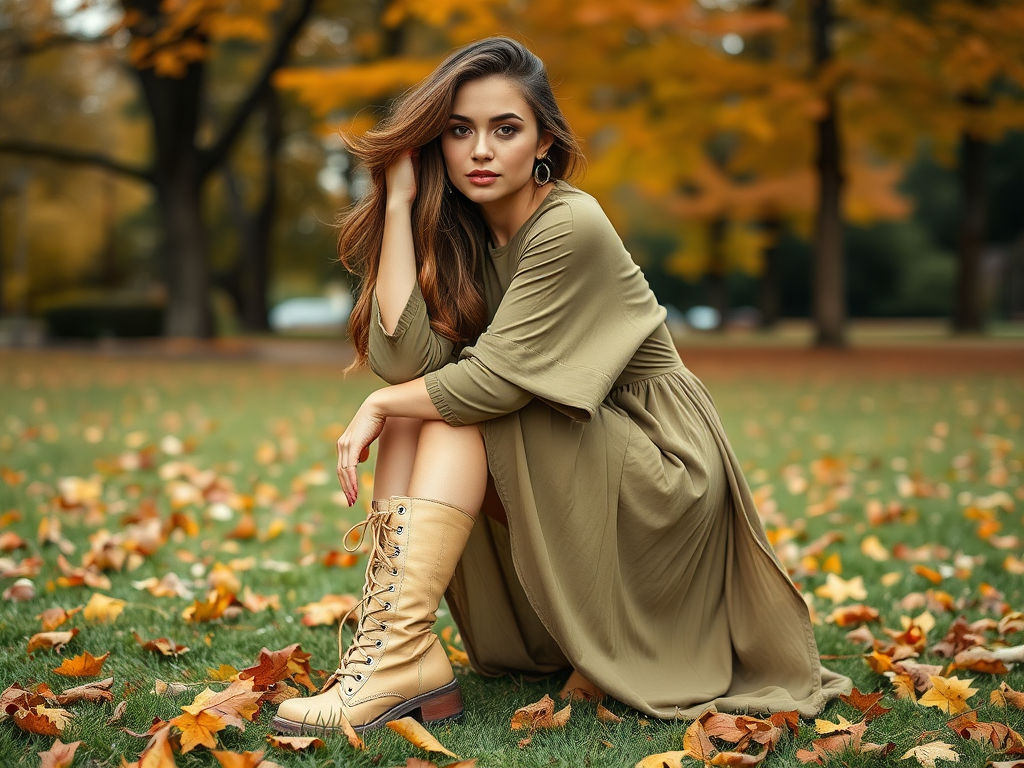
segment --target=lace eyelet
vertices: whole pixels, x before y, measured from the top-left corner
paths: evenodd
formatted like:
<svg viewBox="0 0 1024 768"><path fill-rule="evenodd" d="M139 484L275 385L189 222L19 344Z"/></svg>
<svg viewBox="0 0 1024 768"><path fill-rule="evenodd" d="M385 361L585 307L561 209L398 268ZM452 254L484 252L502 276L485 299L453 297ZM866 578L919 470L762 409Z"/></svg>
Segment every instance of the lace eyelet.
<svg viewBox="0 0 1024 768"><path fill-rule="evenodd" d="M380 648L381 648L383 644L381 640L377 640L375 643L375 647L379 649Z"/></svg>
<svg viewBox="0 0 1024 768"><path fill-rule="evenodd" d="M399 515L404 515L406 511L406 507L403 505L399 505L398 509L397 511Z"/></svg>
<svg viewBox="0 0 1024 768"><path fill-rule="evenodd" d="M368 665L372 665L373 661L373 658L368 656L366 660L366 664Z"/></svg>
<svg viewBox="0 0 1024 768"><path fill-rule="evenodd" d="M392 605L390 602L386 602L384 606L384 610L389 611L392 609Z"/></svg>
<svg viewBox="0 0 1024 768"><path fill-rule="evenodd" d="M383 630L387 630L388 628L387 624L382 624L384 623L380 624L380 629Z"/></svg>
<svg viewBox="0 0 1024 768"><path fill-rule="evenodd" d="M356 676L355 676L357 681L361 681L363 680L363 676L360 674L356 674Z"/></svg>
<svg viewBox="0 0 1024 768"><path fill-rule="evenodd" d="M396 530L396 534L402 534L404 531L404 526L399 525Z"/></svg>
<svg viewBox="0 0 1024 768"><path fill-rule="evenodd" d="M391 574L391 575L396 576L398 575L398 573L397 569L393 568Z"/></svg>
<svg viewBox="0 0 1024 768"><path fill-rule="evenodd" d="M395 586L396 585L392 584L390 585L389 586L388 591L392 593L395 591Z"/></svg>
<svg viewBox="0 0 1024 768"><path fill-rule="evenodd" d="M395 546L394 556L396 557L400 556L401 552L401 550L400 546L396 545Z"/></svg>
<svg viewBox="0 0 1024 768"><path fill-rule="evenodd" d="M349 688L347 689L346 690L346 694L352 695L351 694L353 693L353 689Z"/></svg>

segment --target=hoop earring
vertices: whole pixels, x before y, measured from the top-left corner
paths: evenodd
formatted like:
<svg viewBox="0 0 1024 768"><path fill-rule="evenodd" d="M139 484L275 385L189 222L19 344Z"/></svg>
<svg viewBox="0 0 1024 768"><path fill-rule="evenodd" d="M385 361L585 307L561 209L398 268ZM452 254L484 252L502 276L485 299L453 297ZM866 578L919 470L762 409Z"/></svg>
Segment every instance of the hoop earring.
<svg viewBox="0 0 1024 768"><path fill-rule="evenodd" d="M537 186L543 186L551 180L552 176L552 169L549 161L544 157L537 159L535 164L533 176L535 182Z"/></svg>

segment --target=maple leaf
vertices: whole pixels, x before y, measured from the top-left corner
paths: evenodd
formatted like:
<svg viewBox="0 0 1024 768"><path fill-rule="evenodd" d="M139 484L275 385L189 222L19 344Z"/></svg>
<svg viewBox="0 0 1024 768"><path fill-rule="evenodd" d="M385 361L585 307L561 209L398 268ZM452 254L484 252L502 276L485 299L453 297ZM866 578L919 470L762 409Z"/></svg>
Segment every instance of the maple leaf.
<svg viewBox="0 0 1024 768"><path fill-rule="evenodd" d="M826 621L830 623L835 623L838 627L843 627L870 622L878 621L879 617L878 610L870 606L862 604L856 604L856 605L837 607L826 617Z"/></svg>
<svg viewBox="0 0 1024 768"><path fill-rule="evenodd" d="M168 723L161 721L152 727L147 735L151 735L149 742L140 754L140 758L137 762L129 764L123 763L123 768L176 768L172 746L169 740L170 730Z"/></svg>
<svg viewBox="0 0 1024 768"><path fill-rule="evenodd" d="M951 714L959 713L970 708L966 701L979 691L970 687L971 679L960 680L955 676L947 678L932 674L929 678L933 687L923 694L917 702L923 706L934 707Z"/></svg>
<svg viewBox="0 0 1024 768"><path fill-rule="evenodd" d="M244 721L251 721L259 709L260 691L253 691L253 680L237 680L221 692L215 692L208 688L198 695L191 704L181 707L185 712L198 717L201 712L208 711L222 718L225 723L244 731Z"/></svg>
<svg viewBox="0 0 1024 768"><path fill-rule="evenodd" d="M33 733L52 736L59 736L68 724L73 715L68 711L57 708L49 708L41 704L31 708L18 708L12 713L15 724L21 729Z"/></svg>
<svg viewBox="0 0 1024 768"><path fill-rule="evenodd" d="M215 734L226 727L224 720L214 712L201 711L197 714L186 712L168 721L181 731L181 753L186 753L201 745L212 749L217 746Z"/></svg>
<svg viewBox="0 0 1024 768"><path fill-rule="evenodd" d="M990 743L996 750L1013 754L1024 754L1024 738L1010 727L1002 723L979 721L977 711L969 711L946 723L951 729L963 738L975 741Z"/></svg>
<svg viewBox="0 0 1024 768"><path fill-rule="evenodd" d="M79 628L75 628L69 631L56 631L36 633L29 640L26 652L31 654L33 650L40 648L52 648L59 654L65 645L79 633Z"/></svg>
<svg viewBox="0 0 1024 768"><path fill-rule="evenodd" d="M48 751L37 753L41 760L40 768L69 768L73 762L75 753L78 747L83 742L77 741L66 744L62 743L58 737Z"/></svg>
<svg viewBox="0 0 1024 768"><path fill-rule="evenodd" d="M216 590L210 590L205 601L195 600L193 604L183 611L182 616L185 621L192 622L204 622L211 621L221 618L227 609L234 602L234 595L229 593L223 593Z"/></svg>
<svg viewBox="0 0 1024 768"><path fill-rule="evenodd" d="M131 582L132 586L137 589L146 591L156 597L174 597L191 600L194 596L193 592L175 572L169 572L159 579L152 577L143 580Z"/></svg>
<svg viewBox="0 0 1024 768"><path fill-rule="evenodd" d="M237 679L238 670L231 666L226 664L221 664L219 668L215 669L211 668L207 668L208 675L210 679L224 681Z"/></svg>
<svg viewBox="0 0 1024 768"><path fill-rule="evenodd" d="M394 731L414 745L426 751L443 753L459 760L457 755L446 748L420 723L411 717L404 717L397 720L388 722L387 727Z"/></svg>
<svg viewBox="0 0 1024 768"><path fill-rule="evenodd" d="M513 731L528 728L532 730L558 728L564 727L568 721L571 714L571 703L567 705L556 713L554 711L554 701L546 694L539 700L516 710L512 717L510 727Z"/></svg>
<svg viewBox="0 0 1024 768"><path fill-rule="evenodd" d="M136 632L132 632L137 643L144 649L161 654L165 656L172 656L176 657L190 650L187 646L180 645L166 638L159 638L154 640L146 641Z"/></svg>
<svg viewBox="0 0 1024 768"><path fill-rule="evenodd" d="M861 575L847 581L832 572L826 575L826 583L815 589L815 594L820 597L827 598L836 604L851 600L861 601L868 598Z"/></svg>
<svg viewBox="0 0 1024 768"><path fill-rule="evenodd" d="M839 732L850 732L854 724L847 720L843 716L839 716L837 724L826 720L820 719L815 719L815 731L821 735L827 735Z"/></svg>
<svg viewBox="0 0 1024 768"><path fill-rule="evenodd" d="M959 762L959 755L947 743L940 741L934 741L910 749L903 755L901 759L915 758L925 768L936 768L935 761L939 759L946 761Z"/></svg>
<svg viewBox="0 0 1024 768"><path fill-rule="evenodd" d="M51 671L57 674L70 677L82 677L95 676L99 674L105 661L110 654L109 650L108 652L99 657L94 657L88 651L71 659L67 659L57 668Z"/></svg>
<svg viewBox="0 0 1024 768"><path fill-rule="evenodd" d="M94 593L83 610L83 616L86 620L104 623L114 621L123 611L126 601L104 595L100 593Z"/></svg>
<svg viewBox="0 0 1024 768"><path fill-rule="evenodd" d="M867 694L860 692L855 686L849 695L844 694L840 696L841 701L850 705L862 713L865 722L869 722L873 719L887 713L891 710L882 706L878 703L884 695L881 691Z"/></svg>
<svg viewBox="0 0 1024 768"><path fill-rule="evenodd" d="M318 749L326 745L322 739L315 737L287 736L281 736L273 734L267 734L267 740L271 745L287 751L298 752L310 749Z"/></svg>
<svg viewBox="0 0 1024 768"><path fill-rule="evenodd" d="M799 749L794 756L802 763L815 763L822 764L836 756L848 751L860 753L862 745L862 739L868 724L864 721L852 725L845 731L813 740L811 750Z"/></svg>
<svg viewBox="0 0 1024 768"><path fill-rule="evenodd" d="M304 686L311 691L317 690L310 677L311 671L309 664L311 654L303 652L299 644L295 643L277 651L271 651L264 647L260 652L256 664L238 672L239 679L253 678L254 682L253 686L255 690L265 690L273 684L286 679L291 679Z"/></svg>

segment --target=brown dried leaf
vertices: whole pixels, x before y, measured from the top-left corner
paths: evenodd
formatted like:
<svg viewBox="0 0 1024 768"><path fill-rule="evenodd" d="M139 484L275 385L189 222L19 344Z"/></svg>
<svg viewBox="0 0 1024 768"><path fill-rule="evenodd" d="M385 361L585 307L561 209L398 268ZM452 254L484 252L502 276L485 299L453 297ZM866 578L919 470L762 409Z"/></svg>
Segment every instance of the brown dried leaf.
<svg viewBox="0 0 1024 768"><path fill-rule="evenodd" d="M855 686L849 695L841 695L840 699L844 702L852 706L863 714L864 721L869 722L873 719L885 714L891 709L883 707L878 703L884 695L883 691L867 694L860 692Z"/></svg>
<svg viewBox="0 0 1024 768"><path fill-rule="evenodd" d="M1024 709L1024 692L1020 692L1013 689L1003 681L997 689L992 691L990 695L990 703L999 707L1013 706L1019 709Z"/></svg>
<svg viewBox="0 0 1024 768"><path fill-rule="evenodd" d="M950 667L950 671L960 669L986 674L1006 674L1009 670L1002 660L990 651L981 647L970 647L956 654Z"/></svg>
<svg viewBox="0 0 1024 768"><path fill-rule="evenodd" d="M209 712L217 715L228 725L244 730L244 721L251 721L258 711L261 692L253 690L253 680L238 680L222 691L215 692L208 688L198 695L191 704L182 707L183 711L197 717L203 712Z"/></svg>
<svg viewBox="0 0 1024 768"><path fill-rule="evenodd" d="M51 632L63 624L74 615L82 610L81 606L68 611L59 607L56 607L45 610L34 618L41 620L43 632Z"/></svg>
<svg viewBox="0 0 1024 768"><path fill-rule="evenodd" d="M309 661L311 654L303 652L299 644L295 643L277 651L271 651L264 647L260 652L256 664L238 672L239 679L253 678L255 690L266 690L275 683L288 679L293 680L311 691L317 691L317 686L312 682Z"/></svg>
<svg viewBox="0 0 1024 768"><path fill-rule="evenodd" d="M14 722L20 729L34 733L52 736L59 736L68 724L73 715L64 709L50 708L43 705L38 705L29 709L17 708L12 714Z"/></svg>
<svg viewBox="0 0 1024 768"><path fill-rule="evenodd" d="M68 689L53 697L62 705L66 705L85 701L96 703L113 700L113 695L111 691L115 678L112 677Z"/></svg>
<svg viewBox="0 0 1024 768"><path fill-rule="evenodd" d="M352 609L358 604L357 598L351 595L327 594L318 601L301 606L297 610L304 615L301 622L304 626L321 626L335 624L348 613L351 621L357 621L358 617Z"/></svg>
<svg viewBox="0 0 1024 768"><path fill-rule="evenodd" d="M934 741L910 749L903 755L901 759L915 758L925 768L936 768L935 761L939 759L952 762L959 762L959 755L947 743L940 741Z"/></svg>
<svg viewBox="0 0 1024 768"><path fill-rule="evenodd" d="M599 721L609 723L618 723L622 722L622 718L616 715L601 704L597 704L596 716Z"/></svg>
<svg viewBox="0 0 1024 768"><path fill-rule="evenodd" d="M443 753L459 760L457 755L446 748L421 724L411 717L404 717L398 720L388 722L387 727L394 731L414 745L426 751Z"/></svg>
<svg viewBox="0 0 1024 768"><path fill-rule="evenodd" d="M251 751L240 753L217 750L212 750L211 753L217 760L223 768L258 768L267 766L266 762L262 761L264 751Z"/></svg>
<svg viewBox="0 0 1024 768"><path fill-rule="evenodd" d="M554 712L554 702L546 693L540 700L520 708L513 715L510 726L512 730L519 730L525 728L532 730L564 727L568 721L571 714L571 704L567 705L557 713Z"/></svg>
<svg viewBox="0 0 1024 768"><path fill-rule="evenodd" d="M176 657L189 651L188 646L179 645L175 642L167 638L159 638L154 640L146 641L136 632L133 631L133 635L137 643L144 649L166 656L171 656Z"/></svg>
<svg viewBox="0 0 1024 768"><path fill-rule="evenodd" d="M128 700L122 699L115 708L113 714L106 722L107 726L119 721L126 711Z"/></svg>

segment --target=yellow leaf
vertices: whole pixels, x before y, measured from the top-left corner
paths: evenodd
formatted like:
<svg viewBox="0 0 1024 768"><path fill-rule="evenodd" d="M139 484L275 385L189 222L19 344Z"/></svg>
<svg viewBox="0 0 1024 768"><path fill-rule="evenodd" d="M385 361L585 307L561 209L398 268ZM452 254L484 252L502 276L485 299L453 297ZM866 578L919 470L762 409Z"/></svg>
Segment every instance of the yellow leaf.
<svg viewBox="0 0 1024 768"><path fill-rule="evenodd" d="M850 599L863 602L867 597L862 576L857 576L847 581L832 572L826 575L826 584L815 589L815 594L820 597L828 598L835 604L843 602Z"/></svg>
<svg viewBox="0 0 1024 768"><path fill-rule="evenodd" d="M933 687L924 693L917 702L923 706L934 707L951 714L962 712L971 708L966 701L979 691L970 687L971 679L960 680L955 676L945 678L938 675L929 675Z"/></svg>
<svg viewBox="0 0 1024 768"><path fill-rule="evenodd" d="M104 622L112 622L120 615L126 605L126 601L104 595L100 593L94 593L83 610L83 616L87 621Z"/></svg>
<svg viewBox="0 0 1024 768"><path fill-rule="evenodd" d="M901 759L915 758L925 768L936 768L936 759L953 762L959 762L959 756L947 743L940 741L934 741L910 749L903 755Z"/></svg>
<svg viewBox="0 0 1024 768"><path fill-rule="evenodd" d="M398 720L388 722L387 727L394 731L414 745L426 751L442 753L459 759L457 755L446 748L421 724L412 717L404 717Z"/></svg>
<svg viewBox="0 0 1024 768"><path fill-rule="evenodd" d="M818 734L825 735L849 730L853 724L844 717L838 716L838 723L833 723L827 720L819 719L815 719L815 730Z"/></svg>

